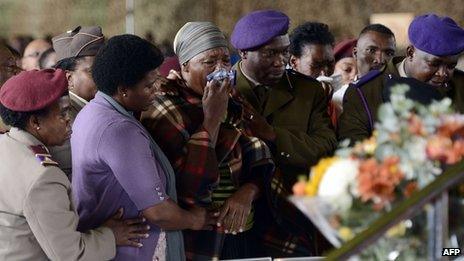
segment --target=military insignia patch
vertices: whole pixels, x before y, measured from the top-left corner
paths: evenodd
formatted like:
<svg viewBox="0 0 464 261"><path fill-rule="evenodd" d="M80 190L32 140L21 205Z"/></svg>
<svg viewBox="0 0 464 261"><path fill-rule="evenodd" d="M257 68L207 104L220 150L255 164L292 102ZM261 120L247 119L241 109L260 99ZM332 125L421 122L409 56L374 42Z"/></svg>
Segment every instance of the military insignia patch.
<svg viewBox="0 0 464 261"><path fill-rule="evenodd" d="M30 148L34 153L36 158L40 163L41 165L46 166L58 166L59 164L51 158L51 156L46 148L47 147L45 147L41 145L37 145L33 146L30 146Z"/></svg>

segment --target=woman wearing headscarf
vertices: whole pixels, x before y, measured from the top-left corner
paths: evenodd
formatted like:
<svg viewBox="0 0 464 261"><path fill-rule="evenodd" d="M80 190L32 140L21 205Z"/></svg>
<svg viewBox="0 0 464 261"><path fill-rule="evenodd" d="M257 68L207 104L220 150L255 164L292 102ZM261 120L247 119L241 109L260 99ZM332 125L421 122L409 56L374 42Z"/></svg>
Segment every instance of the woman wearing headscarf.
<svg viewBox="0 0 464 261"><path fill-rule="evenodd" d="M97 53L92 69L92 75L98 90L96 96L79 113L73 125L73 133L71 141L73 168L73 187L77 208L80 218L79 229L84 230L98 226L116 209L124 207L126 217L144 216L151 225L148 238L141 240L143 247L136 249L118 247L115 260L165 260L181 261L185 259L182 235L179 230L186 229L198 230L215 223L215 219L208 218L206 210L201 208L182 209L176 203L176 190L174 173L169 161L138 120L134 117L134 113L146 110L152 104L156 89L162 79L157 69L164 59L159 49L147 41L133 35L119 35L111 38Z"/></svg>
<svg viewBox="0 0 464 261"><path fill-rule="evenodd" d="M142 122L166 154L174 168L176 173L178 197L181 203L187 206L191 205L204 206L210 209L219 210L218 228L214 231L184 231L186 254L188 259L199 260L215 257L223 259L252 257L258 255L257 250L256 239L252 230L254 222L254 202L262 193L263 181L269 177L273 169L273 165L268 147L258 138L247 136L243 127L241 105L230 97L233 86L229 78L219 81L215 80L207 81L207 75L214 72L231 69L230 56L227 42L222 32L211 22L189 22L180 29L174 40L174 49L181 65L181 70L176 77L160 89L165 91L159 94L150 110L142 114Z"/></svg>
<svg viewBox="0 0 464 261"><path fill-rule="evenodd" d="M71 133L69 111L70 102L67 90L67 81L63 70L34 70L21 73L9 79L0 90L0 115L12 127L9 132L0 136L0 184L2 188L0 192L0 260L109 260L115 256L115 245L139 246L137 239L146 237L147 230L141 218L125 221L119 219L121 213L115 215L116 209L95 228L81 233L77 231L78 217L71 202L71 185L64 172L59 169L58 165L49 155L48 146L62 145Z"/></svg>

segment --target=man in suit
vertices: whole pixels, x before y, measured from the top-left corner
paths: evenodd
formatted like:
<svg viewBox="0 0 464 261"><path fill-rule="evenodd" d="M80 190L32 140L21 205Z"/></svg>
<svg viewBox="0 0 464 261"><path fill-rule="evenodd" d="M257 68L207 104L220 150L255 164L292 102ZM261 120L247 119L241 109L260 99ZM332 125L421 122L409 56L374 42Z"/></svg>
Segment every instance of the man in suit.
<svg viewBox="0 0 464 261"><path fill-rule="evenodd" d="M363 77L355 84L349 87L344 98L343 112L339 119L338 140L350 139L352 143L367 138L372 134L377 117L377 112L380 105L385 102L387 98L384 94L384 83L386 78L399 77L413 78L429 85L430 88L434 88L445 97L449 97L452 101L455 109L460 112L464 112L464 73L455 69L459 56L464 50L464 30L457 25L451 18L429 14L416 17L409 27L408 34L411 45L407 46L406 57L395 57L385 66L379 70L372 70Z"/></svg>
<svg viewBox="0 0 464 261"><path fill-rule="evenodd" d="M336 105L337 109L337 120L343 110L343 98L345 93L351 82L355 82L372 70L377 70L382 68L391 61L396 51L396 43L395 36L389 28L381 24L370 24L362 29L358 37L358 40L351 40L338 44L334 50L337 62L335 66L335 74L339 73L341 68L339 66L344 67L350 71L350 58L354 63L354 74L353 78L338 88L334 86L335 91L333 97L333 101ZM342 71L342 78L346 79L348 75Z"/></svg>
<svg viewBox="0 0 464 261"><path fill-rule="evenodd" d="M284 182L288 190L295 183L299 175L307 175L311 166L317 163L319 159L332 153L336 145L336 140L327 111L327 98L320 83L312 78L292 70L285 70L289 57L289 38L288 33L289 17L278 11L268 10L253 12L240 19L235 26L231 39L232 44L239 52L241 59L235 66L237 73L237 88L247 102L245 116L255 136L265 140L273 152L274 159L283 175Z"/></svg>

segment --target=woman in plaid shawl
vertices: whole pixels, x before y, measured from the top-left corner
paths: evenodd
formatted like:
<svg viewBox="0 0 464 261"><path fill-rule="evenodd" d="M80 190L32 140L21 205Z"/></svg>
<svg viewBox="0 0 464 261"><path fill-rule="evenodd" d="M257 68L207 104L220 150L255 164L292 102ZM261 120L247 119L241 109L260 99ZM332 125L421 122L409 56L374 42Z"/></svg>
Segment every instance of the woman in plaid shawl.
<svg viewBox="0 0 464 261"><path fill-rule="evenodd" d="M247 136L248 131L242 120L243 116L242 104L229 79L206 81L206 75L222 69L231 70L230 56L226 41L221 31L210 22L190 22L180 29L174 41L175 50L182 68L180 74L173 72L168 83L163 86L151 109L142 115L142 122L168 157L176 173L177 189L179 200L187 208L191 205L205 206L218 213L218 222L216 227L211 230L195 231L184 231L186 258L192 260L201 260L255 257L265 255L314 255L314 246L311 233L314 229L300 213L285 202L279 194L283 192L281 184L272 178L274 167L270 151L264 142L255 137ZM282 229L284 222L290 220L297 223ZM285 219L272 209L277 209L288 217ZM274 226L277 222L282 226ZM231 93L236 94L233 99Z"/></svg>

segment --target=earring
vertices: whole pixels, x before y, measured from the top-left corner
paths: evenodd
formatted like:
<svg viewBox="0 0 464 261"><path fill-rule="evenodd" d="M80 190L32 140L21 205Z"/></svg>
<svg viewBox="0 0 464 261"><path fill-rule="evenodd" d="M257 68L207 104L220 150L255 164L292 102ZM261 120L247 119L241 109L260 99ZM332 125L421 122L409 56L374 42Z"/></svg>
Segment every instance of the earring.
<svg viewBox="0 0 464 261"><path fill-rule="evenodd" d="M40 130L40 127L36 127L36 130Z"/></svg>
<svg viewBox="0 0 464 261"><path fill-rule="evenodd" d="M127 97L127 94L125 93L123 93L123 97Z"/></svg>

